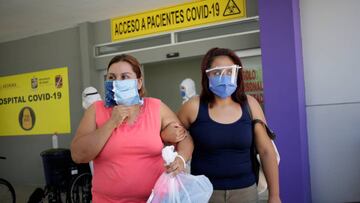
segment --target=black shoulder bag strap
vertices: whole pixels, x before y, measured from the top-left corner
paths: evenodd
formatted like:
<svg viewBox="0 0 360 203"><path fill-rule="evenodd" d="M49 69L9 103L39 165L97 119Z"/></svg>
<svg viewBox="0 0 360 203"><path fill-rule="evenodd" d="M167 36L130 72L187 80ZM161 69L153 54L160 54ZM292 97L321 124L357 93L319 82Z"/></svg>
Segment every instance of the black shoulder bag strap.
<svg viewBox="0 0 360 203"><path fill-rule="evenodd" d="M256 183L258 183L259 177L260 164L259 163L257 159L257 155L258 153L256 149L255 142L255 127L258 123L264 126L268 135L270 139L274 140L276 137L275 133L271 130L268 127L262 120L258 119L254 119L252 113L251 108L247 100L245 102L245 106L250 116L252 122L252 126L253 138L251 146L251 159L253 170L255 174L256 178Z"/></svg>
<svg viewBox="0 0 360 203"><path fill-rule="evenodd" d="M245 105L247 109L249 114L250 114L250 117L252 121L253 131L255 127L257 123L258 123L264 126L266 130L267 134L268 135L270 139L275 140L276 136L276 135L262 120L258 119L254 119L252 113L251 108L247 100L246 99L246 103Z"/></svg>

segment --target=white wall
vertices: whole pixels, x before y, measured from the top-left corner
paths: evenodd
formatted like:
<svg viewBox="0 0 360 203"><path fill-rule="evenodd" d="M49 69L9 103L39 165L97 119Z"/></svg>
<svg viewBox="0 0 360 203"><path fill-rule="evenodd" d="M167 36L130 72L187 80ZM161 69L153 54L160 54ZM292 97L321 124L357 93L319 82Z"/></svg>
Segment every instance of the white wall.
<svg viewBox="0 0 360 203"><path fill-rule="evenodd" d="M300 0L301 20L306 97L308 134L312 193L313 202L347 202L360 201L360 93L359 89L360 83L360 0L337 1L333 0Z"/></svg>

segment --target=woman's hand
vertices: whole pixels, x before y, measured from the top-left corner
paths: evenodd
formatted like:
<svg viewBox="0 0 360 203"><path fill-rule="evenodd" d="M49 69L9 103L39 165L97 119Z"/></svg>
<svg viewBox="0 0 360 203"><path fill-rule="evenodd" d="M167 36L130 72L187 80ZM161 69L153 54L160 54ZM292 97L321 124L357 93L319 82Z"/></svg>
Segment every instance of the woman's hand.
<svg viewBox="0 0 360 203"><path fill-rule="evenodd" d="M268 200L268 203L281 203L280 197L278 196L271 197L271 195Z"/></svg>
<svg viewBox="0 0 360 203"><path fill-rule="evenodd" d="M166 172L169 173L173 173L174 177L175 176L181 172L185 172L186 167L186 163L183 161L186 161L181 159L181 158L177 156L175 159L170 165L164 167L166 167Z"/></svg>
<svg viewBox="0 0 360 203"><path fill-rule="evenodd" d="M183 126L176 122L171 122L166 128L161 131L161 137L164 142L175 144L183 140L187 135L187 131Z"/></svg>
<svg viewBox="0 0 360 203"><path fill-rule="evenodd" d="M115 123L116 125L117 126L125 121L130 115L131 111L131 107L126 106L122 105L116 105L118 106L114 106L111 113L111 121Z"/></svg>

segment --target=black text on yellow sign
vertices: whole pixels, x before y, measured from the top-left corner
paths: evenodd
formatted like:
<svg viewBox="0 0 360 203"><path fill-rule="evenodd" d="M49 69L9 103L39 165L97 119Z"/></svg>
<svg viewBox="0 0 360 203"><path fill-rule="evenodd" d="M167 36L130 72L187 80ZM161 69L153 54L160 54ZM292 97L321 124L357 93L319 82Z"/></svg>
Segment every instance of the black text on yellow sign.
<svg viewBox="0 0 360 203"><path fill-rule="evenodd" d="M68 67L54 68L47 70L0 77L0 136L32 135L60 133L71 133L70 119L69 96Z"/></svg>
<svg viewBox="0 0 360 203"><path fill-rule="evenodd" d="M14 96L10 97L0 98L0 105L9 105L14 104L25 103L30 102L28 103L35 102L45 102L51 100L57 100L61 99L62 95L63 94L59 91L57 92L46 93L36 94L31 94L26 96L22 95Z"/></svg>
<svg viewBox="0 0 360 203"><path fill-rule="evenodd" d="M142 13L123 17L116 18L111 20L111 29L112 41L116 41L129 38L150 34L180 29L210 23L228 20L238 18L242 18L246 17L246 6L245 4L246 0L204 0L202 1L198 1L152 11Z"/></svg>

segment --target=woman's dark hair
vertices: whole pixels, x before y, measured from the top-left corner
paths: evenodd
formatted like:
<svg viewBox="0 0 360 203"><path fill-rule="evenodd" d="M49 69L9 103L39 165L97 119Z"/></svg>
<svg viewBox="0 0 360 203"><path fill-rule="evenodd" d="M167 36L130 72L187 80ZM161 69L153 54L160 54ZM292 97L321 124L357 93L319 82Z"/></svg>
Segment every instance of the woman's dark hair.
<svg viewBox="0 0 360 203"><path fill-rule="evenodd" d="M201 79L202 89L200 99L202 102L209 103L210 105L214 102L215 96L213 92L209 89L209 80L207 75L205 71L211 67L212 63L216 57L221 56L227 56L236 64L242 67L242 66L241 62L239 58L232 50L223 48L216 48L218 47L210 49L203 58L201 65L201 71L202 81ZM244 68L242 68L238 70L237 82L237 88L235 92L231 95L231 98L236 102L242 105L245 100L246 102L247 98L244 89L244 84L242 70Z"/></svg>
<svg viewBox="0 0 360 203"><path fill-rule="evenodd" d="M121 54L116 56L111 59L108 65L107 70L108 71L111 65L115 63L121 62L121 61L129 63L132 67L132 69L135 73L137 78L140 79L140 78L142 79L141 65L140 64L136 58L130 55L125 54ZM142 85L140 89L139 90L139 95L140 97L144 97L145 96L145 92L144 83L142 83Z"/></svg>

